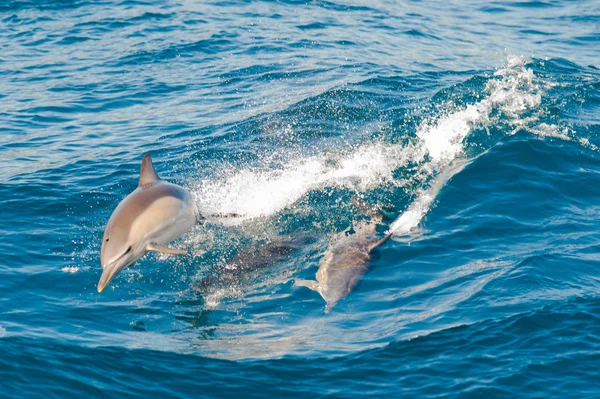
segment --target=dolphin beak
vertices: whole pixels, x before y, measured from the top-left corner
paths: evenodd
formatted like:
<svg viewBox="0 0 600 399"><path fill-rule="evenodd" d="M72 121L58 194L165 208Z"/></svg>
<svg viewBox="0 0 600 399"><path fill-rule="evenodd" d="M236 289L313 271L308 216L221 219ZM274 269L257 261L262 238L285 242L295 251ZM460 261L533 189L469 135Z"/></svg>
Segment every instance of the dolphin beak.
<svg viewBox="0 0 600 399"><path fill-rule="evenodd" d="M103 271L98 284L98 292L101 293L115 276L125 267L119 267L120 259L103 267Z"/></svg>

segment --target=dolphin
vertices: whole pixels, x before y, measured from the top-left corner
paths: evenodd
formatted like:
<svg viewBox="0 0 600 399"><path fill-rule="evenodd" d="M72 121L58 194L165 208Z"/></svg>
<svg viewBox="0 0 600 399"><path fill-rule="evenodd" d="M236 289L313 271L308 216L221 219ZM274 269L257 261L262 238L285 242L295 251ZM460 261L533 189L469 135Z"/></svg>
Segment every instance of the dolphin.
<svg viewBox="0 0 600 399"><path fill-rule="evenodd" d="M278 236L266 241L250 247L241 249L234 258L225 264L219 265L212 273L205 277L199 282L194 290L200 292L204 292L213 290L240 286L241 284L249 282L251 278L264 271L273 265L288 258L303 245L309 241L308 235L298 234L293 237L287 236Z"/></svg>
<svg viewBox="0 0 600 399"><path fill-rule="evenodd" d="M261 271L274 264L287 258L295 249L293 246L282 243L263 243L241 251L230 261L224 265L219 267L211 274L201 280L197 287L197 291L205 291L211 288L220 288L238 286L252 274L257 271Z"/></svg>
<svg viewBox="0 0 600 399"><path fill-rule="evenodd" d="M326 302L325 312L328 313L335 305L352 291L369 268L369 264L374 250L385 242L392 236L392 232L387 232L383 239L376 231L377 224L382 221L383 215L379 213L366 220L362 221L338 234L334 237L320 262L316 276L316 280L295 279L294 286L303 286L318 292Z"/></svg>
<svg viewBox="0 0 600 399"><path fill-rule="evenodd" d="M187 190L179 186L160 179L154 168L150 154L146 154L142 159L139 184L135 190L120 202L112 214L106 226L102 240L101 255L102 274L98 284L98 292L102 292L114 277L125 268L133 264L150 250L168 254L186 254L183 250L169 248L164 245L181 236L196 224L202 218L192 197Z"/></svg>

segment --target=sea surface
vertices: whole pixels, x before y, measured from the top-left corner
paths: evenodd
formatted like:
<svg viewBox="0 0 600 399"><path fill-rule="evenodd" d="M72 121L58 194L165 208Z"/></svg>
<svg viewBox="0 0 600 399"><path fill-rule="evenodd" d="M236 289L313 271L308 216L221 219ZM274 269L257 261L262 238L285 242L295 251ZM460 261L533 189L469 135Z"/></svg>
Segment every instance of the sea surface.
<svg viewBox="0 0 600 399"><path fill-rule="evenodd" d="M490 1L379 1L4 0L0 4L0 397L5 398L290 398L587 398L600 397L600 7L598 0ZM188 256L148 255L121 273L101 295L96 290L101 271L99 252L105 224L118 203L137 186L141 158L149 151L161 178L182 185L192 193L205 221L170 245L188 251ZM294 285L295 279L312 279L332 242L369 217L357 201L385 214L378 233L393 232L393 238L376 249L368 272L353 292L328 312L319 293Z"/></svg>

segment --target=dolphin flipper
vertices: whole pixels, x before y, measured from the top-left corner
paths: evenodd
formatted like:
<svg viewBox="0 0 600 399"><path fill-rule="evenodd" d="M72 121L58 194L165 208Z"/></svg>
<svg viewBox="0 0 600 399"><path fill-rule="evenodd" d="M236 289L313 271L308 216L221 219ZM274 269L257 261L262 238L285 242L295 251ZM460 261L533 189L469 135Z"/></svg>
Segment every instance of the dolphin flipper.
<svg viewBox="0 0 600 399"><path fill-rule="evenodd" d="M179 255L183 255L187 253L186 251L181 250L177 249L169 248L165 246L154 243L151 243L146 246L146 250L149 251L154 251L163 253L168 254Z"/></svg>
<svg viewBox="0 0 600 399"><path fill-rule="evenodd" d="M306 287L310 289L320 293L319 284L316 280L315 280L294 279L294 286L301 287Z"/></svg>

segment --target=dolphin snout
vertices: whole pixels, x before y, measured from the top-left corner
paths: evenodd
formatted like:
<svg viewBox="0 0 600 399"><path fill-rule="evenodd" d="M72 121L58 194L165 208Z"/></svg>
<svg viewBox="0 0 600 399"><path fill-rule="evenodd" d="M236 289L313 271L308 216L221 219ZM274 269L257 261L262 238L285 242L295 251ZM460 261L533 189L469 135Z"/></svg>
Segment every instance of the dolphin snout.
<svg viewBox="0 0 600 399"><path fill-rule="evenodd" d="M102 274L98 283L98 292L101 293L115 276L124 268L119 266L119 260L109 264L105 266L103 266L103 270Z"/></svg>

